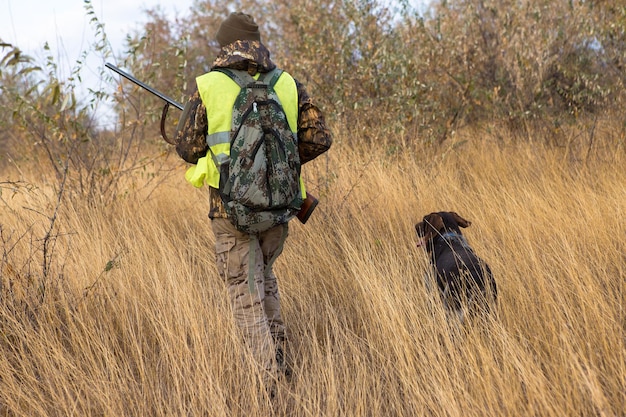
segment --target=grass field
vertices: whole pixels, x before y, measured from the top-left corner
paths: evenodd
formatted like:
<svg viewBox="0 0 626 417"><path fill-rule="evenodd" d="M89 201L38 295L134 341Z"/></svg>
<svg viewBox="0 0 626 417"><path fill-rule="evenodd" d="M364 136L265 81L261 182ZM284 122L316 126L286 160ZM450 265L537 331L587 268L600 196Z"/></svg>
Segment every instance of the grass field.
<svg viewBox="0 0 626 417"><path fill-rule="evenodd" d="M623 145L611 144L609 151L574 152L572 148L551 148L470 134L442 147L412 151L380 147L347 148L339 136L330 152L303 168L311 192L320 197L320 205L306 226L292 221L285 253L275 264L290 338L294 377L279 384L278 396L272 404L256 393L254 368L231 320L225 289L216 274L206 192L184 184L184 162L154 190L132 190L109 205L88 204L67 190L59 206L56 191L36 180L40 174L5 174L0 206L2 302L0 309L0 416L480 416L626 416L626 161ZM476 251L489 262L499 285L498 313L484 325L459 330L449 326L439 303L423 287L427 256L416 245L413 225L431 211L453 210L474 223L463 232Z"/></svg>

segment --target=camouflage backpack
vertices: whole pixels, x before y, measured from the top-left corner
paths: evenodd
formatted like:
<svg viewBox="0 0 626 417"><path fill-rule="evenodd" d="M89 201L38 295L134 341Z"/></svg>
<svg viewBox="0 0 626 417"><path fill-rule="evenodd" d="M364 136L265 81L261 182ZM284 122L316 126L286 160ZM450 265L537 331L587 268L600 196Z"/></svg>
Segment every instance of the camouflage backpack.
<svg viewBox="0 0 626 417"><path fill-rule="evenodd" d="M283 70L276 69L268 73L261 73L257 81L245 71L220 68L215 70L227 75L240 86L241 90L234 103L230 147L230 161L220 167L220 192L226 211L234 225L241 231L251 234L260 233L273 227L287 222L295 216L303 202L300 187L300 178L301 166L298 152L297 135L290 130L286 114L274 89L274 87Z"/></svg>

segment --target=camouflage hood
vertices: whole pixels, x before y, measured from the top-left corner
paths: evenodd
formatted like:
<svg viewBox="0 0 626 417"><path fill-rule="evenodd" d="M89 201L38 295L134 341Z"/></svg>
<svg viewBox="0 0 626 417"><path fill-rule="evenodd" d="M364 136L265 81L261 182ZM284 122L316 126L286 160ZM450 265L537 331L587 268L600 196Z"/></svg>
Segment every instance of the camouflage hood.
<svg viewBox="0 0 626 417"><path fill-rule="evenodd" d="M250 71L252 68L259 72L264 73L273 70L276 66L271 60L269 51L260 41L240 40L227 45L222 48L219 53L213 64L212 69L219 68L226 68Z"/></svg>

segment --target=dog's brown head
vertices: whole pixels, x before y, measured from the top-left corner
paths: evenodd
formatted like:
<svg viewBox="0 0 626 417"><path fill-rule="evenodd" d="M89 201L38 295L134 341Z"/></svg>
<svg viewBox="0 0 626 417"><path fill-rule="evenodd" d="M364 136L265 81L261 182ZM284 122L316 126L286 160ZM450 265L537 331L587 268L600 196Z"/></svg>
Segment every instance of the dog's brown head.
<svg viewBox="0 0 626 417"><path fill-rule="evenodd" d="M416 224L415 228L418 238L418 247L424 246L428 247L427 243L431 241L437 236L449 232L453 232L461 234L460 227L466 228L471 225L471 222L463 218L455 212L433 212L423 217L422 221Z"/></svg>

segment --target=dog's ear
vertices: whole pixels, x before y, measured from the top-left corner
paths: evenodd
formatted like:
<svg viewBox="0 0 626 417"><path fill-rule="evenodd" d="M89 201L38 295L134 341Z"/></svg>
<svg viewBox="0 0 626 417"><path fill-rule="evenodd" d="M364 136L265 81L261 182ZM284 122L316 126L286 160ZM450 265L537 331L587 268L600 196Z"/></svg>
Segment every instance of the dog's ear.
<svg viewBox="0 0 626 417"><path fill-rule="evenodd" d="M469 221L461 217L460 215L455 212L452 212L450 213L454 219L460 227L466 228L471 225L471 221Z"/></svg>

